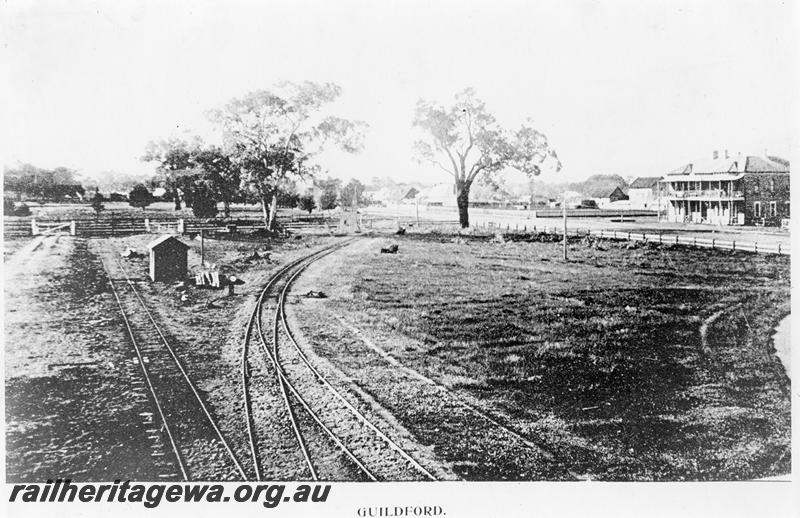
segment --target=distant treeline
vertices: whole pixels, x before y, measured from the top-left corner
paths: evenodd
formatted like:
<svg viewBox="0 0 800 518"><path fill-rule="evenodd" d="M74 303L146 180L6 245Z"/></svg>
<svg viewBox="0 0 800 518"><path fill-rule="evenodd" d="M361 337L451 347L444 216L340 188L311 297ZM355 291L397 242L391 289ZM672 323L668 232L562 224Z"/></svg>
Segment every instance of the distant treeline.
<svg viewBox="0 0 800 518"><path fill-rule="evenodd" d="M3 180L4 191L6 196L10 195L18 199L24 197L52 201L62 201L68 199L75 199L82 200L85 194L85 189L76 178L76 171L63 167L58 167L54 169L48 169L40 168L30 164L22 164L16 167L4 169Z"/></svg>

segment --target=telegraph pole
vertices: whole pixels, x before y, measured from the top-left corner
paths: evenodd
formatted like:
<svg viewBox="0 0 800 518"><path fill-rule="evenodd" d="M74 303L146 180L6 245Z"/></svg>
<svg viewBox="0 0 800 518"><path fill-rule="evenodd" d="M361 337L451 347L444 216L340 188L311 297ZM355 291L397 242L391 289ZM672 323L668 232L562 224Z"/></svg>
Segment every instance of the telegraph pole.
<svg viewBox="0 0 800 518"><path fill-rule="evenodd" d="M200 232L200 242L201 264L201 268L205 268L204 253L204 231L201 227Z"/></svg>

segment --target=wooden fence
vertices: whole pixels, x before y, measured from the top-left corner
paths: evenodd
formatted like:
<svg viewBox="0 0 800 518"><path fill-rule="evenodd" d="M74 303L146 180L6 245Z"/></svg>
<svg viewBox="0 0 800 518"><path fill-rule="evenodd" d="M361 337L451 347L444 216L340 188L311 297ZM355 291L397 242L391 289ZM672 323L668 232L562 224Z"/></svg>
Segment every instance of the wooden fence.
<svg viewBox="0 0 800 518"><path fill-rule="evenodd" d="M40 234L50 228L59 227L63 230L67 227L73 226L71 233L78 236L89 237L101 237L117 235L127 235L141 233L195 233L201 230L211 230L215 231L239 229L245 230L263 228L263 221L259 219L206 219L169 217L159 218L77 218L73 219L57 218L11 218L5 217L3 223L5 238L26 237ZM292 215L278 216L277 221L281 228L292 230L298 230L333 224L339 221L335 217L323 215Z"/></svg>
<svg viewBox="0 0 800 518"><path fill-rule="evenodd" d="M768 254L791 255L790 246L784 246L779 243L760 243L748 240L725 240L714 238L700 238L693 236L684 236L677 234L650 233L615 230L598 230L583 228L568 228L567 236L591 236L603 239L607 239L682 245L716 249ZM478 228L516 233L539 232L564 236L563 226L534 226L529 230L527 226L498 225L491 223L478 224Z"/></svg>

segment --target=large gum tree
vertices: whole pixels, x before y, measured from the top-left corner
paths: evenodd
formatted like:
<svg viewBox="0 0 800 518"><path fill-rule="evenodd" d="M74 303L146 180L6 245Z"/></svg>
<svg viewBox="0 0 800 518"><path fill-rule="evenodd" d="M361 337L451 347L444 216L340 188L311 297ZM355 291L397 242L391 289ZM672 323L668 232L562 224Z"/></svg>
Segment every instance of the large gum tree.
<svg viewBox="0 0 800 518"><path fill-rule="evenodd" d="M487 175L489 179L510 168L518 170L531 177L538 175L544 165L560 171L561 165L556 153L550 146L546 135L534 128L529 119L514 132L500 127L495 118L486 110L485 103L476 97L473 89L467 89L455 96L455 102L449 107L422 99L417 102L413 125L421 131L422 137L414 143L418 160L432 163L453 177L460 224L463 229L469 227L469 192L478 175Z"/></svg>
<svg viewBox="0 0 800 518"><path fill-rule="evenodd" d="M226 145L233 158L241 165L242 182L256 193L262 206L265 226L271 230L275 220L278 190L285 181L300 177L314 169L306 164L330 142L347 152L357 152L361 148L365 123L342 118L329 114L330 106L341 96L341 88L334 84L307 81L299 84L288 82L281 83L269 90L260 90L232 100L222 108L211 112L209 117L221 127Z"/></svg>

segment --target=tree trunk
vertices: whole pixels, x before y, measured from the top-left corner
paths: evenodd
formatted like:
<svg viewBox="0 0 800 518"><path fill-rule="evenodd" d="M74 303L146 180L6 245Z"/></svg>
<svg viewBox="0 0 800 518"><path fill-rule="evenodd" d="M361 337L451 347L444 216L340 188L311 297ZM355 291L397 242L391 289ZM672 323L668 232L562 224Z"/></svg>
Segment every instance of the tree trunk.
<svg viewBox="0 0 800 518"><path fill-rule="evenodd" d="M175 194L174 197L174 210L178 211L182 209L181 203L181 199L179 194Z"/></svg>
<svg viewBox="0 0 800 518"><path fill-rule="evenodd" d="M455 185L458 210L459 214L459 223L462 228L469 228L469 223L468 209L469 203L469 191L471 186L470 182L457 181Z"/></svg>
<svg viewBox="0 0 800 518"><path fill-rule="evenodd" d="M266 229L270 229L269 223L269 219L268 206L267 197L263 194L260 199L262 211L262 215L264 223Z"/></svg>
<svg viewBox="0 0 800 518"><path fill-rule="evenodd" d="M225 219L230 217L230 201L228 200L223 200L223 209Z"/></svg>
<svg viewBox="0 0 800 518"><path fill-rule="evenodd" d="M274 224L277 211L277 190L273 192L270 204L269 216L268 227L269 230L272 230Z"/></svg>

